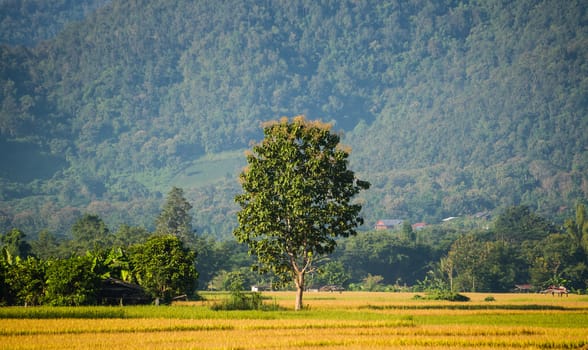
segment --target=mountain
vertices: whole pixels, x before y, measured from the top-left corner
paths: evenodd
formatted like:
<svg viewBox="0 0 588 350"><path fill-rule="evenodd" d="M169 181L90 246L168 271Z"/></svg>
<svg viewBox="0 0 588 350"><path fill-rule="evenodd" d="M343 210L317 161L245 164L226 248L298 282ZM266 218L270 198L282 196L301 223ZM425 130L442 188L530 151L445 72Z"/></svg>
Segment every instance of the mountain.
<svg viewBox="0 0 588 350"><path fill-rule="evenodd" d="M18 227L33 235L43 229L66 235L72 223L85 212L99 214L113 227L123 223L151 227L166 192L174 185L184 188L195 209L195 228L228 238L235 223L234 195L240 191L236 178L245 161L242 152L261 137L261 122L305 113L307 118L333 122L352 149L351 169L373 185L362 197L367 228L382 218L437 222L446 217L491 212L509 205L527 205L552 217L586 199L588 190L588 5L583 1L379 1L212 1L115 0L107 2L87 2L96 6L80 20L68 22L59 33L31 47L14 46L24 29L13 29L0 49L0 228Z"/></svg>

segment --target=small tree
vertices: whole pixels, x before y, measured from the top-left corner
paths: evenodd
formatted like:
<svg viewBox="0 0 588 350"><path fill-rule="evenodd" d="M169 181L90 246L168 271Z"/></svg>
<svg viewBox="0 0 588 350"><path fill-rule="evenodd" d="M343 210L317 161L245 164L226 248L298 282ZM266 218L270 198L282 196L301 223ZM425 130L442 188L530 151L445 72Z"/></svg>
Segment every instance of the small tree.
<svg viewBox="0 0 588 350"><path fill-rule="evenodd" d="M148 239L146 243L133 246L131 249L131 254L130 259L133 266L133 273L139 284L158 301L161 299L166 302L170 301L173 296L184 294L190 295L194 292L198 275L194 267L195 253L189 249L184 247L183 243L178 237L171 235L154 235Z"/></svg>
<svg viewBox="0 0 588 350"><path fill-rule="evenodd" d="M161 212L156 220L156 232L161 235L173 235L180 238L185 243L190 243L192 240L193 231L192 224L192 218L190 211L192 208L191 204L184 198L184 194L182 188L173 187L171 191L168 193L167 200Z"/></svg>
<svg viewBox="0 0 588 350"><path fill-rule="evenodd" d="M6 282L6 278L8 277L9 268L10 264L9 265L8 257L9 253L7 251L5 247L0 247L0 306L4 306L10 304L12 301L12 297L10 287Z"/></svg>
<svg viewBox="0 0 588 350"><path fill-rule="evenodd" d="M60 306L74 306L95 304L97 302L96 297L96 293L100 285L101 278L96 272L96 260L90 254L83 256L74 256L67 259L55 259L48 261L46 273L46 283L45 302L51 305Z"/></svg>
<svg viewBox="0 0 588 350"><path fill-rule="evenodd" d="M16 258L14 262L10 267L4 281L11 290L14 297L14 304L27 306L40 305L43 299L46 285L45 274L46 263L43 261L30 256L25 259Z"/></svg>
<svg viewBox="0 0 588 350"><path fill-rule="evenodd" d="M376 291L380 288L381 282L385 279L380 275L373 275L369 273L368 274L362 281L362 285L365 290L370 291Z"/></svg>
<svg viewBox="0 0 588 350"><path fill-rule="evenodd" d="M316 279L316 282L325 285L336 285L343 286L349 281L351 277L349 272L345 270L344 264L339 261L330 261L321 267L319 274Z"/></svg>
<svg viewBox="0 0 588 350"><path fill-rule="evenodd" d="M62 256L60 253L60 248L61 242L58 236L54 234L47 230L42 230L38 235L37 239L31 242L32 250L32 255L36 256L37 258L45 260Z"/></svg>
<svg viewBox="0 0 588 350"><path fill-rule="evenodd" d="M124 224L119 227L118 231L114 234L113 245L119 247L128 247L132 245L140 242L144 242L150 235L149 231L142 227L131 226Z"/></svg>
<svg viewBox="0 0 588 350"><path fill-rule="evenodd" d="M32 249L30 244L26 240L26 236L23 232L18 229L13 229L0 237L0 241L5 248L12 257L16 257L25 258L30 254Z"/></svg>
<svg viewBox="0 0 588 350"><path fill-rule="evenodd" d="M585 255L588 255L588 220L586 217L586 210L584 204L580 203L576 205L576 218L568 218L565 222L564 226L568 234L574 243L577 244Z"/></svg>
<svg viewBox="0 0 588 350"><path fill-rule="evenodd" d="M542 217L534 213L526 206L514 206L505 209L497 218L494 224L494 230L497 239L515 243L520 243L529 240L540 240L546 237L551 233L556 231L552 224Z"/></svg>
<svg viewBox="0 0 588 350"><path fill-rule="evenodd" d="M74 249L78 253L83 253L87 251L93 251L107 248L111 243L111 237L108 228L103 220L97 215L87 214L75 222L71 229L73 240Z"/></svg>
<svg viewBox="0 0 588 350"><path fill-rule="evenodd" d="M405 220L404 220L402 224L402 234L404 239L405 239L412 244L416 243L416 234L413 229L412 226L409 221Z"/></svg>
<svg viewBox="0 0 588 350"><path fill-rule="evenodd" d="M445 268L450 268L456 274L452 279L452 289L456 287L460 290L468 290L472 292L476 292L476 284L481 265L486 258L485 252L483 249L483 243L477 240L474 234L469 234L461 236L454 241L446 257L443 262Z"/></svg>
<svg viewBox="0 0 588 350"><path fill-rule="evenodd" d="M369 188L369 183L356 179L354 173L347 168L349 152L339 146L340 137L330 131L330 125L319 122L308 122L302 117L295 117L291 123L286 117L278 122L272 122L264 126L265 140L253 147L253 152L247 155L248 167L241 173L240 178L244 193L236 196L236 201L241 207L238 217L239 224L234 233L238 241L248 245L250 253L257 256L257 267L262 271L273 271L282 282L294 280L297 290L295 310L302 309L302 298L305 285L305 275L313 270L313 262L319 257L332 253L336 245L336 237L353 235L357 226L364 222L360 216L361 204L351 204L351 198L362 190Z"/></svg>

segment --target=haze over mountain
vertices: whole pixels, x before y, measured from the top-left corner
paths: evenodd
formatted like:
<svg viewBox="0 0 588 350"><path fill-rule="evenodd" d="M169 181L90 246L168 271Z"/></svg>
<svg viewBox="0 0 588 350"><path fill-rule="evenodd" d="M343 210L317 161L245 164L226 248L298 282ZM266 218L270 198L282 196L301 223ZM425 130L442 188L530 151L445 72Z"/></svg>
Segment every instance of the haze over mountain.
<svg viewBox="0 0 588 350"><path fill-rule="evenodd" d="M50 2L28 0L18 11L3 11L0 58L0 231L17 226L33 236L42 229L66 235L72 223L85 212L99 214L110 225L128 224L152 227L164 194L174 185L184 188L194 208L196 230L228 238L235 223L234 195L241 190L236 177L245 162L242 152L261 137L261 122L305 113L307 118L333 122L353 151L351 168L373 187L362 196L367 229L383 217L438 223L444 217L489 212L511 205L527 205L552 217L588 197L588 4L584 1L449 1L272 1L166 1L162 0ZM19 1L0 1L0 9L15 9ZM59 25L31 18L60 18ZM10 23L31 23L30 27Z"/></svg>

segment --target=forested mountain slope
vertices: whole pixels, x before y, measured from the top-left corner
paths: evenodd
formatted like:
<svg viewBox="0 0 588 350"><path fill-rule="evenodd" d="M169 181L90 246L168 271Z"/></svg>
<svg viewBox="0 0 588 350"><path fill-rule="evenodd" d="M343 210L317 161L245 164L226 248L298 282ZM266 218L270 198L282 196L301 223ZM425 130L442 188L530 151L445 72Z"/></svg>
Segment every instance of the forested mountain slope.
<svg viewBox="0 0 588 350"><path fill-rule="evenodd" d="M233 197L240 189L235 176L245 160L240 152L260 137L260 122L286 115L306 114L308 118L334 122L353 150L351 167L374 185L362 198L367 226L382 217L434 222L446 216L466 215L514 204L526 204L550 215L588 196L588 5L582 1L352 1L215 1L113 0L79 22L72 22L53 38L30 49L8 45L0 48L0 175L0 227L20 227L33 235L43 228L65 235L70 224L84 212L100 213L111 226L122 223L152 225L163 194L173 185L184 187L195 208L196 228L226 237L235 223Z"/></svg>
<svg viewBox="0 0 588 350"><path fill-rule="evenodd" d="M11 45L21 45L32 47L41 41L50 39L57 35L69 22L82 20L86 16L98 8L110 2L110 0L54 0L50 1L42 0L0 0L0 43Z"/></svg>

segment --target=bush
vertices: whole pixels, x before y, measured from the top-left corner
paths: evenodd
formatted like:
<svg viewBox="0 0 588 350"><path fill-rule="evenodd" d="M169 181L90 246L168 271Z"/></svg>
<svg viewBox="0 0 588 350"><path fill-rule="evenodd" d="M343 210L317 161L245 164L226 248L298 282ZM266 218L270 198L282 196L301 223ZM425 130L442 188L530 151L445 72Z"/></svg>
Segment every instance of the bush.
<svg viewBox="0 0 588 350"><path fill-rule="evenodd" d="M438 291L433 291L429 293L428 293L424 299L431 300L442 300L458 302L463 302L470 301L470 298L461 294L454 292L446 290L436 290Z"/></svg>
<svg viewBox="0 0 588 350"><path fill-rule="evenodd" d="M85 256L76 256L66 259L50 260L47 265L46 276L46 287L44 303L54 306L68 306L91 305L96 303L96 293L100 286L101 278L94 272L96 265L92 256L87 255Z"/></svg>
<svg viewBox="0 0 588 350"><path fill-rule="evenodd" d="M261 293L257 292L249 292L247 293L239 291L233 291L227 299L219 303L213 305L211 308L216 311L221 310L260 310L263 306L263 302L262 298Z"/></svg>

